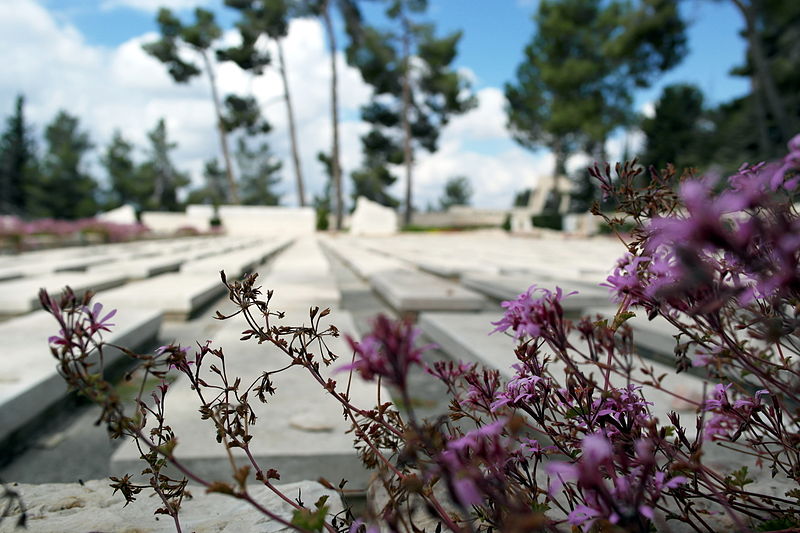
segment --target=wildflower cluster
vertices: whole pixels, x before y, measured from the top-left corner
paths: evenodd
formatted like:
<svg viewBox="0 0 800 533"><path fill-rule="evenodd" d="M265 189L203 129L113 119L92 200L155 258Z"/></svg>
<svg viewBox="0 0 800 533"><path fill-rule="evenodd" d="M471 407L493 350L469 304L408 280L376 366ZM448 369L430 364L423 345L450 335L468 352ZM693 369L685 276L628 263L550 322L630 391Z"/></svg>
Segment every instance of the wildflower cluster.
<svg viewBox="0 0 800 533"><path fill-rule="evenodd" d="M141 238L150 231L146 226L139 224L122 224L105 221L93 218L81 219L73 221L50 219L49 218L26 221L14 216L0 216L0 243L6 241L16 249L26 249L33 244L31 238L39 236L48 236L57 240L62 243L81 242L90 235L99 237L102 242L124 242Z"/></svg>
<svg viewBox="0 0 800 533"><path fill-rule="evenodd" d="M326 344L339 330L320 325L328 310L311 309L308 326L282 326L283 313L271 309L272 291L262 294L254 275L226 285L236 311L219 319L241 318L246 324L242 339L272 344L286 356L286 367L267 370L250 384L227 374L223 350L202 342L193 350L177 346L162 347L152 356L136 355L146 375L163 380L149 401L140 394L132 417L88 361L92 352L103 348L101 336L112 316L69 294L58 302L43 293L42 304L59 320L60 332L50 343L66 381L105 407L103 418L113 435L130 435L138 441L152 477L148 485L135 485L128 477L116 478L113 486L131 499L147 486L156 492L179 529L178 511L187 480L246 501L283 525L307 532L305 522L287 522L259 505L246 489L251 475L297 508L298 514L319 512L287 497L272 483L281 473L256 461L249 449L256 417L252 402L275 395L274 376L292 366L299 366L343 408L365 465L376 471L373 488L386 494L379 506L370 505L359 519L348 513L321 521L317 530L362 532L367 531L613 531L646 532L674 527L698 531L796 530L800 525L800 347L797 337L800 303L800 219L791 203L800 180L800 139L796 137L786 158L770 165L743 166L726 184L716 177L697 179L689 172L679 179L672 168L652 175L648 187L637 187L643 171L633 164L617 165L614 179L608 166L593 168L605 196L618 204L622 218L605 218L612 226L635 222L624 256L605 283L620 306L614 320L565 318L561 302L569 293L534 287L507 303L492 333L506 333L518 342L511 376L480 365L453 361L426 363L414 324L378 316L371 332L359 341L348 338L353 359L341 369L390 387L396 400L368 406L353 405L348 392L320 370L338 359ZM204 480L182 465L165 414L169 372L182 374L196 393L201 412L224 447L242 449L249 462L231 474L236 482ZM686 398L664 385L664 378L635 349L629 320L637 311L676 330L675 368L679 372L692 368L714 382L703 398ZM421 419L409 398L409 371L418 366L442 383L452 397L447 414ZM721 446L738 453L740 464L764 470L789 489L777 494L750 490L746 466L734 473L718 472L705 461ZM650 393L671 396L693 408L694 413L656 415ZM171 463L183 477L172 480L163 469Z"/></svg>

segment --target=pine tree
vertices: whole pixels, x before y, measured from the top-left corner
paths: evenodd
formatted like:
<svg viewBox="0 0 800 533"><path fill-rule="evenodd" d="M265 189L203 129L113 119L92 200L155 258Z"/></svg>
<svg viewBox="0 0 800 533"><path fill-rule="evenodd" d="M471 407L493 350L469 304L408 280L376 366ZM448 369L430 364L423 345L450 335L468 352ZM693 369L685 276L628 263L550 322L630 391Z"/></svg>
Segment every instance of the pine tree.
<svg viewBox="0 0 800 533"><path fill-rule="evenodd" d="M165 122L162 118L148 135L150 146L147 152L147 159L137 168L137 173L145 188L152 192L148 201L148 209L174 211L181 209L181 205L178 199L178 190L190 183L190 179L186 173L177 170L171 158L171 152L177 147L177 143L169 141Z"/></svg>
<svg viewBox="0 0 800 533"><path fill-rule="evenodd" d="M218 92L215 72L210 53L222 33L215 20L213 12L200 8L195 8L195 22L191 25L184 25L170 9L160 8L157 19L162 37L158 40L142 46L145 51L166 65L170 75L178 83L186 83L203 72L208 77L215 114L215 120L228 181L228 202L238 203L238 194L228 144L227 133L223 123L222 106ZM184 59L180 53L182 48L194 51L202 62L202 67Z"/></svg>
<svg viewBox="0 0 800 533"><path fill-rule="evenodd" d="M226 174L224 169L220 167L218 160L215 158L205 162L203 175L205 182L203 186L190 192L187 199L187 204L209 204L216 207L224 203L227 195L226 186Z"/></svg>
<svg viewBox="0 0 800 533"><path fill-rule="evenodd" d="M78 118L70 115L62 110L45 129L46 152L42 161L41 169L36 175L36 179L31 181L26 191L28 198L28 211L32 216L71 219L93 216L97 211L96 188L97 184L85 168L84 158L92 147L88 134L81 130Z"/></svg>
<svg viewBox="0 0 800 533"><path fill-rule="evenodd" d="M453 206L460 205L462 206L469 205L473 194L473 190L470 182L468 178L464 176L455 176L446 181L443 194L439 201L441 209L446 210Z"/></svg>
<svg viewBox="0 0 800 533"><path fill-rule="evenodd" d="M645 136L645 149L639 159L646 167L651 165L657 168L665 168L668 163L674 164L680 173L683 168L698 167L708 162L708 154L706 150L708 142L704 124L709 122L704 109L702 92L696 86L684 84L666 86L655 105L654 116L642 120L641 128Z"/></svg>
<svg viewBox="0 0 800 533"><path fill-rule="evenodd" d="M283 164L272 154L269 145L265 142L251 149L244 138L240 137L238 141L236 156L237 163L239 167L241 179L242 204L247 205L279 205L280 195L275 189L281 180L279 173Z"/></svg>
<svg viewBox="0 0 800 533"><path fill-rule="evenodd" d="M134 145L125 139L120 131L116 129L111 140L100 159L101 164L106 172L111 190L109 195L110 203L109 208L117 207L121 205L132 205L137 211L141 212L152 196L152 192L140 178L137 172L137 167L133 159Z"/></svg>
<svg viewBox="0 0 800 533"><path fill-rule="evenodd" d="M633 121L632 96L636 88L649 86L657 75L675 66L686 53L685 26L674 2L667 0L641 0L634 2L591 0L542 0L535 16L536 32L531 42L525 49L525 59L517 69L517 79L505 87L507 102L508 124L514 140L529 149L548 148L556 155L555 176L566 175L566 159L578 150L589 149L597 159L605 159L604 145L612 131Z"/></svg>
<svg viewBox="0 0 800 533"><path fill-rule="evenodd" d="M428 0L389 0L386 15L395 26L394 30L382 31L372 27L365 27L347 50L348 61L359 69L365 81L373 86L375 97L362 113L362 118L374 127L368 135L379 134L390 140L400 150L405 171L405 200L404 221L408 225L413 209L413 176L414 152L419 147L431 152L436 152L439 134L452 115L466 112L477 103L470 93L467 81L452 68L462 33L458 31L440 38L436 37L433 25L416 21L417 17L427 9ZM386 182L388 160L381 161L373 155L368 154L368 139L362 139L365 150L365 167L353 175L353 179L368 180L375 185Z"/></svg>
<svg viewBox="0 0 800 533"><path fill-rule="evenodd" d="M265 41L274 40L278 54L277 68L284 87L284 101L287 112L290 146L297 187L297 195L300 206L306 206L304 178L300 159L293 105L282 42L288 34L290 9L296 7L294 2L287 0L225 0L225 5L241 12L241 18L237 25L241 33L242 41L240 46L221 51L218 55L221 59L234 61L238 66L255 74L261 74L271 61L269 54L263 48Z"/></svg>
<svg viewBox="0 0 800 533"><path fill-rule="evenodd" d="M26 187L32 176L33 170L36 164L35 157L35 143L25 119L24 112L24 97L20 94L16 100L14 114L7 119L5 130L0 138L0 213L23 214L26 207Z"/></svg>
<svg viewBox="0 0 800 533"><path fill-rule="evenodd" d="M335 190L335 197L336 229L341 231L343 222L344 208L342 178L339 122L338 89L338 73L336 55L338 51L337 36L333 23L332 11L336 10L340 14L345 26L346 33L352 39L360 34L362 17L356 2L352 0L309 0L304 2L306 10L311 14L321 19L328 39L329 57L331 68L331 109L332 141L331 154L328 160L329 176ZM318 203L315 197L315 204L319 211ZM330 210L330 204L327 209Z"/></svg>

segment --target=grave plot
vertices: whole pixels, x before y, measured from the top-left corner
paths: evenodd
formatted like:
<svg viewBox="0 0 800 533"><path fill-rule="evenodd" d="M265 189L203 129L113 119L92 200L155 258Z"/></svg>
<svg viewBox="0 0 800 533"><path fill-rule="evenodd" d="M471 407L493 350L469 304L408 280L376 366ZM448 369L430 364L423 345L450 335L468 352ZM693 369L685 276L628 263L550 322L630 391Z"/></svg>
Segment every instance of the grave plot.
<svg viewBox="0 0 800 533"><path fill-rule="evenodd" d="M66 382L56 372L56 362L48 346L48 337L58 334L57 321L43 310L0 323L0 336L3 340L3 349L0 359L0 441L7 441L18 431L30 424L59 403L67 394ZM162 321L162 315L159 311L120 309L110 322L115 324L111 332L104 335L105 341L134 349L146 347L155 341ZM109 348L103 351L106 365L112 365L123 356L118 350ZM103 310L109 311L114 308L106 305Z"/></svg>
<svg viewBox="0 0 800 533"><path fill-rule="evenodd" d="M423 311L445 310L476 311L484 308L487 303L481 295L454 283L426 273L409 270L392 270L373 274L370 278L370 283L374 291L378 294L393 308L400 313L413 313Z"/></svg>
<svg viewBox="0 0 800 533"><path fill-rule="evenodd" d="M113 273L59 273L18 279L0 283L0 316L10 316L24 314L37 309L39 305L38 293L40 288L45 288L50 293L55 295L68 285L78 294L90 290L96 292L105 290L122 285L126 279L124 275Z"/></svg>
<svg viewBox="0 0 800 533"><path fill-rule="evenodd" d="M320 241L329 251L335 255L347 266L363 279L368 279L374 274L385 271L409 269L408 265L400 260L384 256L359 247L346 240L325 238Z"/></svg>
<svg viewBox="0 0 800 533"><path fill-rule="evenodd" d="M362 466L353 445L353 435L345 433L350 427L350 422L343 419L341 405L330 398L321 386L313 381L307 370L296 365L272 377L277 394L269 397L267 404L262 404L250 394L258 420L250 430L253 455L263 469L274 468L280 472L282 483L324 477L336 486L342 477L350 481L346 488L364 490L370 475ZM227 451L215 441L216 430L212 421L202 420L197 411L198 399L186 381L182 378L172 385L165 402L168 421L178 439L177 454L191 470L209 479L230 479L231 468ZM240 376L243 384L249 384L258 379L264 371L282 368L288 364L288 357L269 343L244 342L239 340L247 325L237 317L226 324L213 339L213 345L222 347L226 356L225 364L230 376ZM138 450L132 442L125 442L114 454L111 461L111 471L137 473L142 470ZM349 362L351 353L343 337L329 339L329 349L342 357L332 367L324 368L323 373L338 382L337 390L343 391L347 388L348 373L336 373L333 369ZM350 386L350 396L354 405L371 406L377 403L377 386L354 378ZM331 315L322 319L323 327L331 322L343 333L356 333L349 313L336 310ZM288 325L309 324L307 310L294 307L281 322ZM273 303L275 310L291 307L277 292ZM245 458L239 449L232 449L238 465L245 465ZM209 373L208 382L217 382ZM381 398L389 398L384 391Z"/></svg>
<svg viewBox="0 0 800 533"><path fill-rule="evenodd" d="M224 270L231 279L252 271L266 260L279 252L291 243L291 239L269 239L265 242L261 241L250 242L245 246L221 252L226 252L200 258L196 260L184 262L180 268L181 273L218 275L220 270Z"/></svg>
<svg viewBox="0 0 800 533"><path fill-rule="evenodd" d="M497 274L500 270L497 266L475 261L462 251L453 246L454 243L439 243L444 246L437 246L435 242L399 240L360 239L357 244L366 249L391 257L398 259L419 269L445 278L456 278L468 273L478 272Z"/></svg>
<svg viewBox="0 0 800 533"><path fill-rule="evenodd" d="M514 354L515 339L501 333L489 334L494 328L490 323L501 319L501 313L464 314L460 313L422 313L418 324L423 332L454 358L477 363L499 370L505 380L514 376L512 365L519 363ZM653 367L656 375L667 374L662 384L665 389L693 402L701 401L706 391L713 388L702 379L684 374L676 375L673 368L650 360L643 360L644 366ZM663 425L670 425L666 414L673 410L683 416L684 420L691 420L695 414L696 405L650 386L643 386L642 392L647 399L655 404L650 409ZM563 362L555 361L550 364L550 372L563 383L565 374ZM626 385L622 377L611 375L611 383L618 388ZM586 364L581 364L585 373L594 372L596 380L600 374L600 368L591 368ZM577 334L571 341L577 347L584 346ZM634 377L646 380L650 377L635 370ZM688 435L694 435L696 429L693 424L687 424Z"/></svg>
<svg viewBox="0 0 800 533"><path fill-rule="evenodd" d="M180 257L170 256L163 257L159 256L153 257L149 257L139 258L97 265L87 270L92 273L100 273L109 272L124 275L126 280L135 280L144 279L165 273L178 271L184 259Z"/></svg>
<svg viewBox="0 0 800 533"><path fill-rule="evenodd" d="M577 294L566 296L561 302L565 312L580 312L588 307L608 305L610 300L606 289L584 282L568 279L547 277L542 275L536 276L531 274L483 275L473 274L461 277L461 284L484 294L496 300L502 301L515 299L521 294L527 291L529 287L535 283L537 287L554 291L558 286L564 291L565 295L576 290Z"/></svg>
<svg viewBox="0 0 800 533"><path fill-rule="evenodd" d="M316 238L307 236L300 238L279 255L265 270L264 274L258 280L265 294L267 290L274 290L277 300L290 308L298 308L307 310L310 306L317 306L321 308L338 306L341 300L341 294L331 271L328 260L322 252Z"/></svg>
<svg viewBox="0 0 800 533"><path fill-rule="evenodd" d="M124 286L104 293L97 298L100 302L122 309L155 309L164 313L167 319L182 320L188 319L227 291L218 274L214 275L198 274L168 273L156 277L130 283Z"/></svg>
<svg viewBox="0 0 800 533"><path fill-rule="evenodd" d="M169 273L131 283L103 294L102 300L121 308L143 309L150 308L161 310L168 319L185 320L195 315L227 291L221 280L219 271L225 269L232 279L240 275L246 269L252 269L266 257L276 253L280 248L278 241L265 246L224 253L195 261L187 261L183 263L180 272ZM239 240L228 244L238 247L242 246L244 241ZM193 263L201 263L197 271L192 271ZM251 238L245 242L252 242ZM223 250L230 249L223 246Z"/></svg>

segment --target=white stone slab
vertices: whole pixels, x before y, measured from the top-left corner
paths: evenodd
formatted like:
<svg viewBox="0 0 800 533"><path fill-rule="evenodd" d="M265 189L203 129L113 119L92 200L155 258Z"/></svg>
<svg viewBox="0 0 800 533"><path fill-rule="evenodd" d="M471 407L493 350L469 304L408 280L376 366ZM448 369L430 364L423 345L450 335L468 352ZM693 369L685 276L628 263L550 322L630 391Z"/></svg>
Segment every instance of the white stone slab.
<svg viewBox="0 0 800 533"><path fill-rule="evenodd" d="M149 279L130 283L123 287L104 293L99 301L106 302L115 307L126 309L156 309L162 312L170 318L179 319L185 319L192 316L204 307L227 292L218 274L214 275L174 273L168 273Z"/></svg>
<svg viewBox="0 0 800 533"><path fill-rule="evenodd" d="M96 292L106 290L124 284L126 276L111 272L104 273L60 273L20 279L0 283L0 315L15 315L27 313L39 307L38 293L40 288L45 288L52 294L59 294L67 284L78 294L91 290Z"/></svg>
<svg viewBox="0 0 800 533"><path fill-rule="evenodd" d="M499 370L505 380L514 376L512 365L518 363L514 352L515 342L513 338L502 333L489 334L494 328L490 322L500 320L502 313L465 314L461 313L422 313L419 320L419 325L423 332L454 358L474 362ZM704 392L712 388L699 378L685 374L676 374L674 368L646 359L645 365L654 367L656 375L667 374L662 384L665 389L697 402L702 400ZM667 413L675 411L688 421L694 415L696 406L650 386L643 386L643 395L655 404L650 408L663 425L670 425ZM555 359L549 368L554 377L562 382L566 376L563 363ZM587 373L594 373L596 380L602 381L600 368L583 362L580 367ZM611 384L616 387L624 387L626 383L622 377L611 375ZM576 347L582 347L586 344L576 334L570 340ZM646 381L649 377L637 370L633 377ZM690 433L695 431L694 424L687 424Z"/></svg>
<svg viewBox="0 0 800 533"><path fill-rule="evenodd" d="M182 229L190 227L200 231L206 229L198 226L198 222L194 218L188 217L185 213L177 212L166 212L146 211L141 214L142 223L155 233L159 233L172 234Z"/></svg>
<svg viewBox="0 0 800 533"><path fill-rule="evenodd" d="M260 280L264 290L270 289L275 291L275 301L285 308L293 308L306 309L312 306L333 307L340 305L341 294L330 268L328 260L322 252L315 237L307 236L300 238L276 257Z"/></svg>
<svg viewBox="0 0 800 533"><path fill-rule="evenodd" d="M443 310L460 310L465 311L482 309L486 303L484 298L479 294L456 284L426 273L407 270L395 270L373 274L370 278L370 283L375 291L381 296L395 309L400 312L410 312Z"/></svg>
<svg viewBox="0 0 800 533"><path fill-rule="evenodd" d="M123 205L116 208L96 215L97 219L118 224L136 224L137 222L136 212L133 206L129 205Z"/></svg>
<svg viewBox="0 0 800 533"><path fill-rule="evenodd" d="M184 261L182 257L171 256L163 257L156 257L149 257L120 261L107 264L101 264L87 269L91 273L112 272L120 275L124 275L128 280L133 280L144 279L168 272L177 272Z"/></svg>
<svg viewBox="0 0 800 533"><path fill-rule="evenodd" d="M56 372L56 361L50 352L47 338L58 333L58 324L54 317L44 311L39 311L0 323L0 335L3 345L0 360L0 441L7 439L12 433L31 422L67 395L66 383ZM111 321L115 325L110 333L103 334L105 340L134 350L155 340L162 320L161 312L142 310L120 309ZM109 348L103 352L106 364L111 365L123 355L117 350ZM105 304L104 311L109 311L114 308ZM96 299L102 303L102 298Z"/></svg>
<svg viewBox="0 0 800 533"><path fill-rule="evenodd" d="M409 268L404 262L378 254L374 252L357 247L344 240L336 239L322 239L320 241L329 251L335 255L360 277L367 279L374 274L385 271L390 271Z"/></svg>
<svg viewBox="0 0 800 533"><path fill-rule="evenodd" d="M397 214L395 210L372 201L363 196L359 196L356 201L356 206L354 211L351 216L349 231L351 235L392 235L397 233L399 227Z"/></svg>
<svg viewBox="0 0 800 533"><path fill-rule="evenodd" d="M219 207L218 213L224 229L228 235L242 235L263 237L269 235L279 235L283 236L296 235L310 235L316 231L316 214L313 208L307 207L294 208L286 207L254 206L242 206L224 205Z"/></svg>
<svg viewBox="0 0 800 533"><path fill-rule="evenodd" d="M530 286L536 283L537 287L554 291L558 286L566 293L578 290L578 293L564 298L561 303L565 311L579 311L588 307L607 305L610 301L607 291L600 287L594 287L590 285L572 280L561 280L525 274L519 275L498 275L470 274L461 277L461 284L497 300L514 300L521 294L527 291Z"/></svg>
<svg viewBox="0 0 800 533"><path fill-rule="evenodd" d="M369 476L357 457L353 444L353 435L345 433L351 425L342 418L342 406L330 397L305 369L297 366L273 376L276 393L263 405L251 394L258 421L251 429L253 454L264 469L273 468L279 470L282 482L324 477L336 485L341 478L349 479L349 489L365 489ZM176 453L187 466L202 475L214 478L229 475L230 467L227 452L215 440L216 431L212 421L202 419L197 411L198 399L186 381L182 379L172 385L166 399L167 418L178 439ZM229 322L214 338L214 345L223 347L229 376L240 376L243 383L251 383L265 371L284 367L290 359L271 344L240 341L241 332L248 327L240 319L239 323ZM132 442L127 442L114 453L111 461L112 471L140 472L139 453ZM377 386L354 378L350 390L351 403L365 408L375 406L377 398ZM354 333L355 328L349 313L334 310L332 314L322 319L323 327L333 323L344 333ZM335 367L348 363L351 353L343 338L329 338L329 348L342 357ZM309 324L307 310L295 310L280 322L289 325ZM347 385L348 373L334 373L330 367L322 371L338 382L337 390L344 391ZM234 449L238 464L243 464L243 455ZM214 377L208 377L209 382L218 382ZM384 390L382 398L389 398Z"/></svg>
<svg viewBox="0 0 800 533"><path fill-rule="evenodd" d="M268 258L274 255L284 248L291 241L287 239L276 239L265 243L251 244L243 248L225 253L216 254L192 261L188 261L181 266L180 271L185 273L198 274L217 274L220 270L224 270L231 277L239 276L246 272L251 272Z"/></svg>
<svg viewBox="0 0 800 533"><path fill-rule="evenodd" d="M171 533L175 531L174 521L166 515L154 515L154 511L162 506L161 500L146 491L127 507L121 493L112 494L108 479L68 484L15 484L14 488L21 496L27 508L27 532L42 533L95 531L139 533ZM181 505L180 518L183 531L198 533L288 533L295 530L267 518L247 502L228 496L217 494L207 494L203 486L189 485L187 489L193 497L184 499ZM335 491L327 489L315 481L278 484L278 489L291 498L300 494L305 505L312 509L315 502L323 496L328 496L329 515L326 522L343 510L341 499ZM259 482L248 486L248 491L255 501L288 522L292 520L293 508ZM15 524L21 509L14 507L0 526L0 533L16 533ZM223 479L229 482L229 476Z"/></svg>

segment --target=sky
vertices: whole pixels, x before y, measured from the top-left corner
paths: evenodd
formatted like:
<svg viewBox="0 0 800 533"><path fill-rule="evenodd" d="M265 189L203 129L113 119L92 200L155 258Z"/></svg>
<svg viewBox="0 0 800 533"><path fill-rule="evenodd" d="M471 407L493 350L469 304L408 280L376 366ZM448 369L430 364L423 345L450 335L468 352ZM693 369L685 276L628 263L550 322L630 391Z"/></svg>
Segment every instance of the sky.
<svg viewBox="0 0 800 533"><path fill-rule="evenodd" d="M61 108L79 117L97 148L88 164L102 180L97 158L117 128L138 146L137 158L143 158L147 132L164 116L170 137L179 144L173 156L178 167L190 171L194 184L201 184L204 161L219 155L209 88L203 78L186 85L175 85L161 64L143 52L141 44L156 39L155 13L160 5L171 7L188 21L192 9L199 5L214 10L226 31L224 39L235 42L235 14L222 6L222 0L0 0L0 45L3 73L0 77L0 118L11 114L17 93L26 95L26 112L38 135ZM474 190L473 205L488 208L509 208L515 193L536 183L539 176L553 172L553 157L545 150L529 151L513 143L505 127L503 85L511 80L535 29L532 19L538 0L431 0L428 17L440 32L464 31L455 66L470 79L480 105L468 113L454 118L441 134L437 153L418 152L414 178L414 203L419 209L437 203L448 177L467 175ZM664 85L688 81L699 86L713 105L747 93L747 81L727 73L744 59L745 43L739 35L742 23L731 3L708 0L682 0L681 10L689 24L689 54L682 64L659 79L653 87L635 94L636 109L649 114ZM314 19L293 20L284 46L291 89L295 105L301 156L308 192L321 193L325 179L315 154L330 150L329 93L329 62L322 26ZM281 84L274 70L254 79L229 63L218 68L221 93L254 94L274 129L267 139L277 157L284 161L280 191L284 205L296 205ZM339 53L343 164L345 176L361 164L360 138L369 128L358 119L358 108L370 99L370 89ZM641 134L635 130L617 133L607 145L610 159L618 158L626 144L634 149L641 145ZM577 168L589 160L579 153L570 160L567 168ZM379 20L378 5L366 9L366 17ZM400 199L404 186L400 178L391 191ZM349 180L345 180L346 195L350 188Z"/></svg>

